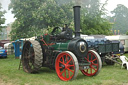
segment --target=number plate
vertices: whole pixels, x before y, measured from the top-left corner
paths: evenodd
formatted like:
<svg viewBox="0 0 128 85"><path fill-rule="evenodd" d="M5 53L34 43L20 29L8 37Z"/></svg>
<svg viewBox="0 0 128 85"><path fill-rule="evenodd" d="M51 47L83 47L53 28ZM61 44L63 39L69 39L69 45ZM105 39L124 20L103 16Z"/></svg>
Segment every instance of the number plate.
<svg viewBox="0 0 128 85"><path fill-rule="evenodd" d="M2 52L0 52L0 53L4 53Z"/></svg>
<svg viewBox="0 0 128 85"><path fill-rule="evenodd" d="M87 66L84 66L84 69L89 69L91 67Z"/></svg>

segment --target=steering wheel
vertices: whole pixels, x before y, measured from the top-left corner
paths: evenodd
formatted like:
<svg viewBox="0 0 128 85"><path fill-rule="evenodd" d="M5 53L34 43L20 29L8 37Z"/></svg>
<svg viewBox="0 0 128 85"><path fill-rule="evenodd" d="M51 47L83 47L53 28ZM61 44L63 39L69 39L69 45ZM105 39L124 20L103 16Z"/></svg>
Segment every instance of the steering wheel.
<svg viewBox="0 0 128 85"><path fill-rule="evenodd" d="M62 32L62 28L60 27L55 27L51 33L52 35L56 35L61 33Z"/></svg>

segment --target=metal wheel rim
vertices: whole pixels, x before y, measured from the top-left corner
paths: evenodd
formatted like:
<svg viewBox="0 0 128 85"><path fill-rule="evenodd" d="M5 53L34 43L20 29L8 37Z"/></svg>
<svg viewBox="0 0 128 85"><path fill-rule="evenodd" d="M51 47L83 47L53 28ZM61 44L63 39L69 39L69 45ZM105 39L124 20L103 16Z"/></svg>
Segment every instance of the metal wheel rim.
<svg viewBox="0 0 128 85"><path fill-rule="evenodd" d="M100 66L99 67L99 63L100 61L98 59L96 54L94 54L94 52L90 50L87 55L87 57L85 57L85 61L86 60L91 63L89 66L90 68L85 70L81 70L82 73L87 76L92 76L96 75L98 71ZM90 57L91 54L91 59Z"/></svg>
<svg viewBox="0 0 128 85"><path fill-rule="evenodd" d="M22 57L21 57L23 68L24 71L30 73L37 73L38 72L42 65L43 56L42 55L42 50L39 42L37 41L26 41L24 44L22 52Z"/></svg>
<svg viewBox="0 0 128 85"><path fill-rule="evenodd" d="M79 71L75 68L78 68L78 61L76 66L76 61L75 60L72 56L72 55L69 54L71 53L64 52L62 53L60 53L56 59L56 65L55 63L56 67L56 72L59 78L64 81L68 81L73 79L77 76L78 72Z"/></svg>
<svg viewBox="0 0 128 85"><path fill-rule="evenodd" d="M26 70L24 71L31 72L34 68L34 57L35 59L34 52L32 53L30 52L30 47L31 43L28 43L26 44L27 46L26 45L23 51L23 56L26 56L22 58L22 61L23 65ZM32 56L31 54L32 54L33 54Z"/></svg>

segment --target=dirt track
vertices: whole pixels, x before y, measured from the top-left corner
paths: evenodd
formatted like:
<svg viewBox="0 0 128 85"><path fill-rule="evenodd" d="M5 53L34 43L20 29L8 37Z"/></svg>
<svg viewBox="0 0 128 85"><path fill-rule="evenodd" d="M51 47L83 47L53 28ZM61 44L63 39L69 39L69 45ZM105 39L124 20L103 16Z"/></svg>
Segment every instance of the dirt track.
<svg viewBox="0 0 128 85"><path fill-rule="evenodd" d="M14 85L12 83L8 83L4 82L1 78L0 81L0 85Z"/></svg>

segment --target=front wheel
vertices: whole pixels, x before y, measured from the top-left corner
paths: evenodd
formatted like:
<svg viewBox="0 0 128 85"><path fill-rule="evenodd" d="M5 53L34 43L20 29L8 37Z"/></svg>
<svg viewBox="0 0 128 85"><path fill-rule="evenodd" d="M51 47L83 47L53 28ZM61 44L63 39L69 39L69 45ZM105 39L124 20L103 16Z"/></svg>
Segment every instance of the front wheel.
<svg viewBox="0 0 128 85"><path fill-rule="evenodd" d="M101 59L98 53L93 50L89 50L86 57L85 56L85 60L89 62L90 64L88 69L82 70L80 71L84 74L82 75L90 76L94 76L98 74L100 72L102 65Z"/></svg>
<svg viewBox="0 0 128 85"><path fill-rule="evenodd" d="M76 57L72 52L66 51L61 53L57 56L55 66L56 72L59 78L64 81L68 81L73 79L76 78L76 77L78 73L79 67L78 62Z"/></svg>

